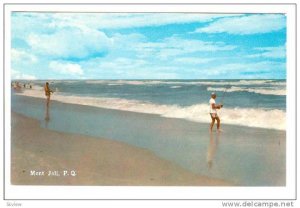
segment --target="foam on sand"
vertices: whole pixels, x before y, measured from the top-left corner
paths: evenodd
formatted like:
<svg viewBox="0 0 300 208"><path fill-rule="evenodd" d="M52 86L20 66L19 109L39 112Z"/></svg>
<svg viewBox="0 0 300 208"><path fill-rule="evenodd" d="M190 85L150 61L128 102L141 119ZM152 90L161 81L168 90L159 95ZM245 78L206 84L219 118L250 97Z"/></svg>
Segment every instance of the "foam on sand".
<svg viewBox="0 0 300 208"><path fill-rule="evenodd" d="M198 104L185 107L174 105L163 105L147 102L136 100L132 100L117 98L109 98L103 97L99 98L93 97L68 96L58 93L54 93L51 98L53 100L65 103L75 104L119 110L151 114L156 114L164 117L175 118L179 118L197 122L210 122L209 109L209 104ZM222 120L222 123L253 127L266 128L272 129L285 130L286 126L286 114L284 111L276 109L270 110L259 108L225 108L219 111L219 114ZM16 94L20 95L41 98L45 98L43 91L39 90L25 90L21 93Z"/></svg>

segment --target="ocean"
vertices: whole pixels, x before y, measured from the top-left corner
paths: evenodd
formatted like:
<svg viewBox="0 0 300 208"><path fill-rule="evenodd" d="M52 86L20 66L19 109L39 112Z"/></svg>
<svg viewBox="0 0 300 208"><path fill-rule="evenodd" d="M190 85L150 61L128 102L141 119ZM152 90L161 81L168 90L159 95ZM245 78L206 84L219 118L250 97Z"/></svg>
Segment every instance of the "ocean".
<svg viewBox="0 0 300 208"><path fill-rule="evenodd" d="M216 103L224 103L224 108L218 111L223 123L245 126L272 129L285 130L286 126L286 80L51 80L50 87L54 92L52 96L52 100L68 103L85 105L104 108L152 114L157 114L163 117L179 118L197 122L210 122L208 101L212 92L217 93ZM31 81L33 86L32 90L26 90L22 95L44 98L43 87L45 81L41 80Z"/></svg>

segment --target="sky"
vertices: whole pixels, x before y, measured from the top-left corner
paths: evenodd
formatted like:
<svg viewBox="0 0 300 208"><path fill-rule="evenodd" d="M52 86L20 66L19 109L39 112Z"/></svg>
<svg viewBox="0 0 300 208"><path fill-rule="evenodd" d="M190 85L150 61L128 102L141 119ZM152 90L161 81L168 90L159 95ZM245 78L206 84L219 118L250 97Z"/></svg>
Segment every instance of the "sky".
<svg viewBox="0 0 300 208"><path fill-rule="evenodd" d="M286 16L282 14L200 14L178 13L49 13L13 12L11 18L11 79L286 79Z"/></svg>

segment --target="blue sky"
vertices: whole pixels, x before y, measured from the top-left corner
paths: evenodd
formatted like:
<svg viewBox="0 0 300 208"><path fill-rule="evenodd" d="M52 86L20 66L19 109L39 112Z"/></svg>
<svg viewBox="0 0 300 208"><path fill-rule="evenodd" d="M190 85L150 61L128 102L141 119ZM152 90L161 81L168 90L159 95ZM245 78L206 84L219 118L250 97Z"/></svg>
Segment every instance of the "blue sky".
<svg viewBox="0 0 300 208"><path fill-rule="evenodd" d="M12 79L286 79L286 17L282 14L197 14L175 13L40 13L18 12L12 14L11 26L12 37L11 62L12 66L11 73Z"/></svg>

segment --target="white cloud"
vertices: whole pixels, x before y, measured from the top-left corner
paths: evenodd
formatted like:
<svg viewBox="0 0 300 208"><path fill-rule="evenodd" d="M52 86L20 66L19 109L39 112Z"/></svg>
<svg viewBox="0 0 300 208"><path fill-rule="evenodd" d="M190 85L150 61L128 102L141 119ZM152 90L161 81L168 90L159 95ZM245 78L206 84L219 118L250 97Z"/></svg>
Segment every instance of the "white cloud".
<svg viewBox="0 0 300 208"><path fill-rule="evenodd" d="M22 15L15 15L12 19L13 43L12 56L12 60L22 60L33 61L37 60L37 64L30 64L22 62L13 63L12 67L27 74L16 73L19 77L28 75L38 69L43 69L48 62L49 70L35 71L40 79L42 74L47 77L80 78L85 76L89 78L150 78L215 78L241 77L241 73L258 74L257 77L262 78L259 73L284 72L285 67L275 62L260 62L269 58L285 57L285 50L276 47L254 48L246 53L255 53L247 57L259 57L256 63L241 63L245 61L254 61L238 53L249 47L250 42L236 46L233 42L228 39L224 42L218 42L220 34L209 39L213 41L207 41L207 35L190 35L187 31L185 26L178 25L178 30L164 33L164 27L159 28L149 28L153 32L157 30L165 35L160 36L147 33L143 30L137 29L137 27L160 26L170 24L180 24L196 22L206 22L206 32L226 32L232 34L250 34L276 30L285 26L285 17L281 15L226 15L172 14L152 13L146 14L141 13L135 14L123 13L111 14L95 13L91 14L61 13L36 13L28 14L24 16L24 26L22 26ZM25 44L20 39L25 39L29 43ZM236 60L236 54L243 56ZM121 30L125 28L135 28L131 30ZM103 29L107 34L99 31ZM246 41L255 41L251 38ZM268 25L263 27L263 23ZM165 38L168 33L169 37Z"/></svg>
<svg viewBox="0 0 300 208"><path fill-rule="evenodd" d="M92 56L102 55L107 52L111 44L111 40L102 32L96 30L92 30L86 29L86 30L70 28L64 28L53 33L47 34L30 34L28 38L28 42L34 52L48 56L60 59L84 59L88 58Z"/></svg>
<svg viewBox="0 0 300 208"><path fill-rule="evenodd" d="M14 79L30 80L34 80L37 78L33 75L25 74L19 71L18 71L11 69L11 78Z"/></svg>
<svg viewBox="0 0 300 208"><path fill-rule="evenodd" d="M83 71L80 65L76 64L68 63L63 63L55 61L53 61L49 63L49 68L52 70L61 74L66 74L71 76L76 75L83 75Z"/></svg>
<svg viewBox="0 0 300 208"><path fill-rule="evenodd" d="M145 66L147 63L146 61L142 60L128 58L124 58L118 57L120 58L104 59L95 59L91 61L88 61L86 67L90 69L93 68L94 68L95 71L104 71L118 73L126 73L127 70L132 70L137 71Z"/></svg>
<svg viewBox="0 0 300 208"><path fill-rule="evenodd" d="M286 27L286 20L284 15L268 14L259 14L255 15L236 17L231 17L219 19L213 22L205 27L199 28L194 32L205 33L226 33L240 35L247 35L259 33L266 33L280 30Z"/></svg>
<svg viewBox="0 0 300 208"><path fill-rule="evenodd" d="M184 58L179 58L175 59L175 61L183 64L190 64L194 65L207 63L215 59L209 58L202 58L198 57L200 58L194 57L182 57Z"/></svg>
<svg viewBox="0 0 300 208"><path fill-rule="evenodd" d="M86 30L87 29L99 30L104 29L117 29L132 28L152 26L161 26L169 24L180 24L198 22L208 22L221 17L239 16L243 14L204 14L170 13L164 14L166 13L45 13L23 12L12 12L12 34L13 38L22 39L26 38L31 33L42 35L49 33L53 33L57 30L60 30L66 28L74 28Z"/></svg>
<svg viewBox="0 0 300 208"><path fill-rule="evenodd" d="M141 43L146 42L146 37L143 35L139 33L135 33L125 34L115 33L111 38L113 45L112 46L114 50L133 50L136 46L137 44Z"/></svg>
<svg viewBox="0 0 300 208"><path fill-rule="evenodd" d="M216 51L222 51L233 50L237 47L233 45L227 45L222 42L207 42L195 39L185 39L177 37L171 37L163 40L159 42L147 42L141 43L136 45L135 49L139 54L139 55L143 57L148 56L154 56L161 59L165 59L176 56L198 52L211 51L209 52Z"/></svg>
<svg viewBox="0 0 300 208"><path fill-rule="evenodd" d="M254 50L263 51L260 53L248 55L248 57L253 58L259 57L272 58L285 58L286 56L286 47L284 44L283 46L273 47L268 47L254 48Z"/></svg>
<svg viewBox="0 0 300 208"><path fill-rule="evenodd" d="M94 13L87 13L80 15L76 14L64 13L58 13L53 15L52 27L59 27L72 26L80 28L85 27L90 27L100 29L117 29L130 28L152 26L160 26L170 24L179 24L197 22L208 22L221 17L235 16L239 16L242 14L199 14L177 13L126 13L116 13L112 14Z"/></svg>
<svg viewBox="0 0 300 208"><path fill-rule="evenodd" d="M128 58L114 57L107 57L103 58L99 58L91 60L86 60L88 61L82 63L82 66L87 69L86 74L87 76L92 75L88 78L94 78L91 76L97 77L103 79L160 79L167 78L172 79L179 78L178 73L178 67L173 65L170 63L161 63L157 61L153 62L147 59Z"/></svg>
<svg viewBox="0 0 300 208"><path fill-rule="evenodd" d="M30 33L39 33L37 34L48 32L53 32L53 28L49 27L49 23L50 23L52 18L50 14L49 13L45 13L17 12L12 12L11 20L11 24L12 36L14 38L23 39L27 37Z"/></svg>
<svg viewBox="0 0 300 208"><path fill-rule="evenodd" d="M26 62L36 63L38 59L37 58L36 56L22 50L12 48L11 51L11 58L13 62L19 61Z"/></svg>

